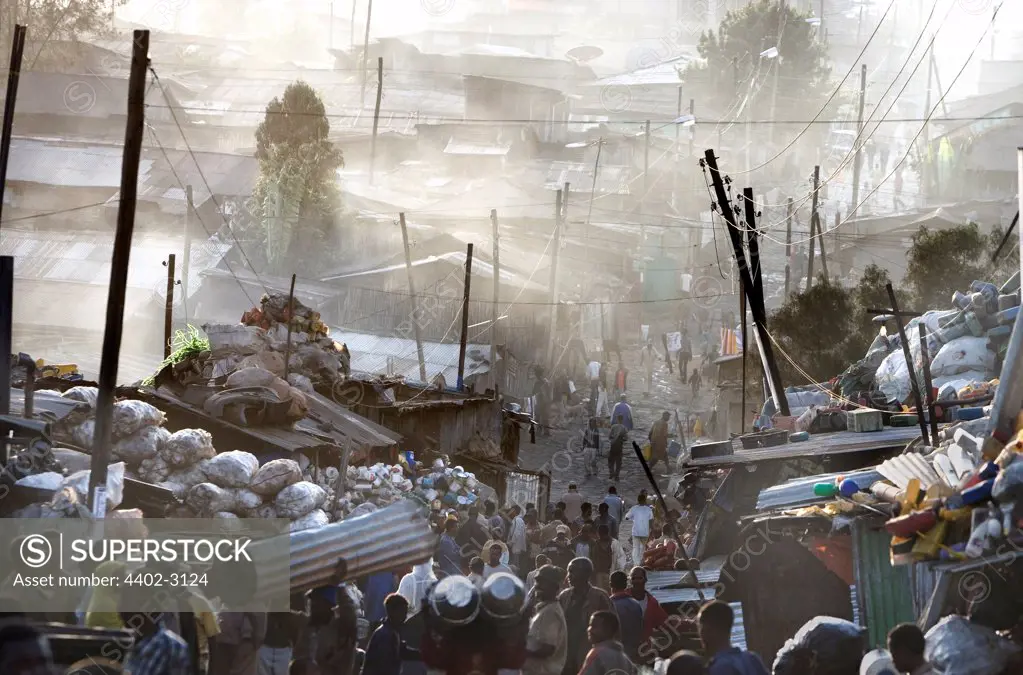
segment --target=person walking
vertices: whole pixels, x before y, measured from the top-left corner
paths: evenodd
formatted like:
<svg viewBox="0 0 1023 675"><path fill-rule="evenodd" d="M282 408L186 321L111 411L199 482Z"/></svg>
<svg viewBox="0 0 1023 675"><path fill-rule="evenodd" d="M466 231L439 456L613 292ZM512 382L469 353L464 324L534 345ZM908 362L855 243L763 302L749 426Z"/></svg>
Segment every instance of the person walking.
<svg viewBox="0 0 1023 675"><path fill-rule="evenodd" d="M487 564L484 567L482 574L484 581L494 574L502 573L515 574L507 563L502 562L502 555L504 552L500 544L495 543L489 547Z"/></svg>
<svg viewBox="0 0 1023 675"><path fill-rule="evenodd" d="M561 675L576 675L585 660L589 648L587 634L590 617L598 611L611 610L612 606L608 595L603 591L592 586L593 566L591 561L585 558L576 558L568 564L569 587L558 595L558 600L564 613L567 627L567 650L566 661Z"/></svg>
<svg viewBox="0 0 1023 675"><path fill-rule="evenodd" d="M629 591L631 596L639 602L643 611L643 618L642 631L644 640L649 639L658 628L668 620L668 614L656 599L646 590L647 572L645 568L636 565L630 572L630 584Z"/></svg>
<svg viewBox="0 0 1023 675"><path fill-rule="evenodd" d="M597 526L597 535L590 548L590 558L593 564L594 570L595 585L605 591L609 591L609 578L612 568L614 554L610 530L606 524Z"/></svg>
<svg viewBox="0 0 1023 675"><path fill-rule="evenodd" d="M708 658L708 675L768 675L768 671L759 656L731 645L731 632L734 619L734 614L730 606L723 602L715 600L708 603L701 608L697 619L699 635L704 648L704 653Z"/></svg>
<svg viewBox="0 0 1023 675"><path fill-rule="evenodd" d="M653 518L653 511L646 503L646 494L642 492L638 495L637 504L630 508L625 518L633 522L632 533L633 544L632 553L634 565L642 565L647 541L650 535L650 524Z"/></svg>
<svg viewBox="0 0 1023 675"><path fill-rule="evenodd" d="M409 608L407 600L401 595L396 593L387 597L385 604L387 619L374 632L367 647L361 675L400 675L403 661L420 661L419 651L408 646L399 633L407 618ZM323 670L325 673L342 671Z"/></svg>
<svg viewBox="0 0 1023 675"><path fill-rule="evenodd" d="M596 416L597 406L600 390L600 386L601 366L600 362L594 359L588 363L586 371L590 386L590 398L589 403L591 416Z"/></svg>
<svg viewBox="0 0 1023 675"><path fill-rule="evenodd" d="M668 458L667 448L668 442L670 413L663 412L661 418L652 425L648 437L651 448L651 453L649 465L652 470L658 463L663 461L666 469L671 470Z"/></svg>
<svg viewBox="0 0 1023 675"><path fill-rule="evenodd" d="M641 352L640 359L640 365L644 368L645 380L645 395L649 396L653 385L652 381L656 363L661 360L661 356L654 346L652 340L648 340Z"/></svg>
<svg viewBox="0 0 1023 675"><path fill-rule="evenodd" d="M597 464L597 457L600 447L600 435L596 417L591 417L588 426L583 435L583 452L585 477L595 477L598 475Z"/></svg>
<svg viewBox="0 0 1023 675"><path fill-rule="evenodd" d="M513 505L509 511L512 518L508 540L511 556L511 565L518 569L521 575L525 573L525 567L529 564L528 553L528 547L527 525L521 509L518 505Z"/></svg>
<svg viewBox="0 0 1023 675"><path fill-rule="evenodd" d="M546 563L537 570L533 592L536 603L534 613L530 621L527 637L526 660L522 668L523 675L561 675L566 664L568 649L568 631L565 614L561 604L558 600L558 594L565 577L565 570Z"/></svg>
<svg viewBox="0 0 1023 675"><path fill-rule="evenodd" d="M595 520L595 524L598 528L603 525L608 527L611 538L617 539L619 534L619 523L617 519L610 515L610 507L606 500L598 504L598 515Z"/></svg>
<svg viewBox="0 0 1023 675"><path fill-rule="evenodd" d="M458 529L458 520L449 517L444 524L444 530L439 543L437 555L440 570L445 576L460 575L464 564L459 546L456 540Z"/></svg>
<svg viewBox="0 0 1023 675"><path fill-rule="evenodd" d="M691 375L690 380L690 384L694 400L698 395L701 384L702 379L699 368L694 368Z"/></svg>
<svg viewBox="0 0 1023 675"><path fill-rule="evenodd" d="M625 501L618 495L616 486L612 485L608 487L607 494L603 501L608 507L608 514L619 524L621 523L625 514Z"/></svg>
<svg viewBox="0 0 1023 675"><path fill-rule="evenodd" d="M624 452L624 445L628 437L628 429L621 423L612 425L609 431L609 442L608 461L609 479L615 481L619 480Z"/></svg>
<svg viewBox="0 0 1023 675"><path fill-rule="evenodd" d="M336 586L323 586L307 592L309 619L297 638L293 654L294 660L309 660L325 672L351 672L354 665L356 646L356 618L354 605L347 593Z"/></svg>
<svg viewBox="0 0 1023 675"><path fill-rule="evenodd" d="M681 348L678 353L678 371L684 385L688 366L691 361L693 356L692 349L692 343L686 331L683 329L681 333Z"/></svg>
<svg viewBox="0 0 1023 675"><path fill-rule="evenodd" d="M587 636L592 647L587 654L578 675L633 675L637 672L635 665L627 655L621 642L617 640L620 630L620 620L613 610L595 612L590 619L587 632Z"/></svg>
<svg viewBox="0 0 1023 675"><path fill-rule="evenodd" d="M133 675L186 675L191 672L188 644L179 636L164 626L161 613L123 611L121 615L125 626L132 626L135 639L125 661L125 668ZM22 673L26 672L24 663L13 663L13 670L4 672ZM140 594L140 602L144 604ZM44 671L38 670L39 675Z"/></svg>
<svg viewBox="0 0 1023 675"><path fill-rule="evenodd" d="M632 410L627 401L626 395L622 394L619 401L613 408L611 416L611 421L612 425L617 424L622 424L629 431L633 430L634 426L633 419Z"/></svg>
<svg viewBox="0 0 1023 675"><path fill-rule="evenodd" d="M569 484L567 493L563 496L561 501L565 504L564 514L566 519L566 524L571 524L581 517L582 513L583 496L578 492L577 484L573 482Z"/></svg>
<svg viewBox="0 0 1023 675"><path fill-rule="evenodd" d="M643 606L628 592L628 575L623 571L614 571L610 576L609 582L611 594L610 598L621 624L621 639L627 655L635 662L639 656L638 651L643 639Z"/></svg>

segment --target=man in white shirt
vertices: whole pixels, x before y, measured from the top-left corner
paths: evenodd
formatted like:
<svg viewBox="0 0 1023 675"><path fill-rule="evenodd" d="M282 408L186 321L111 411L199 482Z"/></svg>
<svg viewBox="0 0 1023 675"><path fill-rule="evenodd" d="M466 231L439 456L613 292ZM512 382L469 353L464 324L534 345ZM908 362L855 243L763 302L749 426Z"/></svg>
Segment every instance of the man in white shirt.
<svg viewBox="0 0 1023 675"><path fill-rule="evenodd" d="M513 574L512 569L501 561L503 551L500 545L493 544L489 550L489 557L482 574L484 581L494 574L503 572L504 573Z"/></svg>
<svg viewBox="0 0 1023 675"><path fill-rule="evenodd" d="M526 557L528 545L526 533L526 527L521 508L517 505L513 505L510 510L512 521L508 541L511 557L510 563L522 571L528 561Z"/></svg>
<svg viewBox="0 0 1023 675"><path fill-rule="evenodd" d="M565 516L568 523L572 523L582 516L581 506L583 502L583 497L577 490L577 485L571 482L568 487L568 492L563 496L561 501L565 503Z"/></svg>
<svg viewBox="0 0 1023 675"><path fill-rule="evenodd" d="M632 552L634 565L641 566L643 562L643 556L650 533L650 524L653 518L653 511L646 503L646 494L640 493L636 505L630 508L625 518L633 522L632 533L633 548Z"/></svg>

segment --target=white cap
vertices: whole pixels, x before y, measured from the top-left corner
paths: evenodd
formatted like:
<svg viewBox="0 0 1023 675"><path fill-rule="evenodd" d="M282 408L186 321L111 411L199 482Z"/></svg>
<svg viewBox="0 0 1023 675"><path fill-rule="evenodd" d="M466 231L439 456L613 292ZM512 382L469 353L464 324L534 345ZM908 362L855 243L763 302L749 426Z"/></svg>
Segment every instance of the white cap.
<svg viewBox="0 0 1023 675"><path fill-rule="evenodd" d="M869 652L863 657L860 667L860 675L899 675L890 654L886 650L876 649Z"/></svg>

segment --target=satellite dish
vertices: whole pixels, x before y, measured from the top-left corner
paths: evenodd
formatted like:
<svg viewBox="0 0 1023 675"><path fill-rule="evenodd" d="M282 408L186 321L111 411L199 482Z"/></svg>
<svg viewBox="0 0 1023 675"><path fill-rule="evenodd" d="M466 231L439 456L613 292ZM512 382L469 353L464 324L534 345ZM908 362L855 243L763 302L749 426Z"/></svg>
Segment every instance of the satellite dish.
<svg viewBox="0 0 1023 675"><path fill-rule="evenodd" d="M574 60L580 63L586 63L602 56L605 52L597 46L579 46L569 50L566 54L567 58Z"/></svg>

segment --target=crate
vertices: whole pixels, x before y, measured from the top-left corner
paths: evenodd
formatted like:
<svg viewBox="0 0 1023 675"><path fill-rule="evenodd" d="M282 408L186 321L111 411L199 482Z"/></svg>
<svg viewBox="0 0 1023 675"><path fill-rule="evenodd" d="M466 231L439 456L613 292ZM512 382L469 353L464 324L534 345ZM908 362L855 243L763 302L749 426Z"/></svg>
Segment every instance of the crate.
<svg viewBox="0 0 1023 675"><path fill-rule="evenodd" d="M692 460L716 457L730 456L734 454L734 450L731 441L720 441L718 442L713 442L693 444L690 448L690 456Z"/></svg>
<svg viewBox="0 0 1023 675"><path fill-rule="evenodd" d="M919 417L915 414L900 413L900 414L892 414L890 423L892 427L909 427L916 426L919 422Z"/></svg>
<svg viewBox="0 0 1023 675"><path fill-rule="evenodd" d="M860 433L880 431L883 430L884 425L881 411L872 409L857 409L846 412L847 430Z"/></svg>
<svg viewBox="0 0 1023 675"><path fill-rule="evenodd" d="M750 450L755 449L779 446L788 443L789 431L782 429L777 429L739 436L744 449Z"/></svg>

